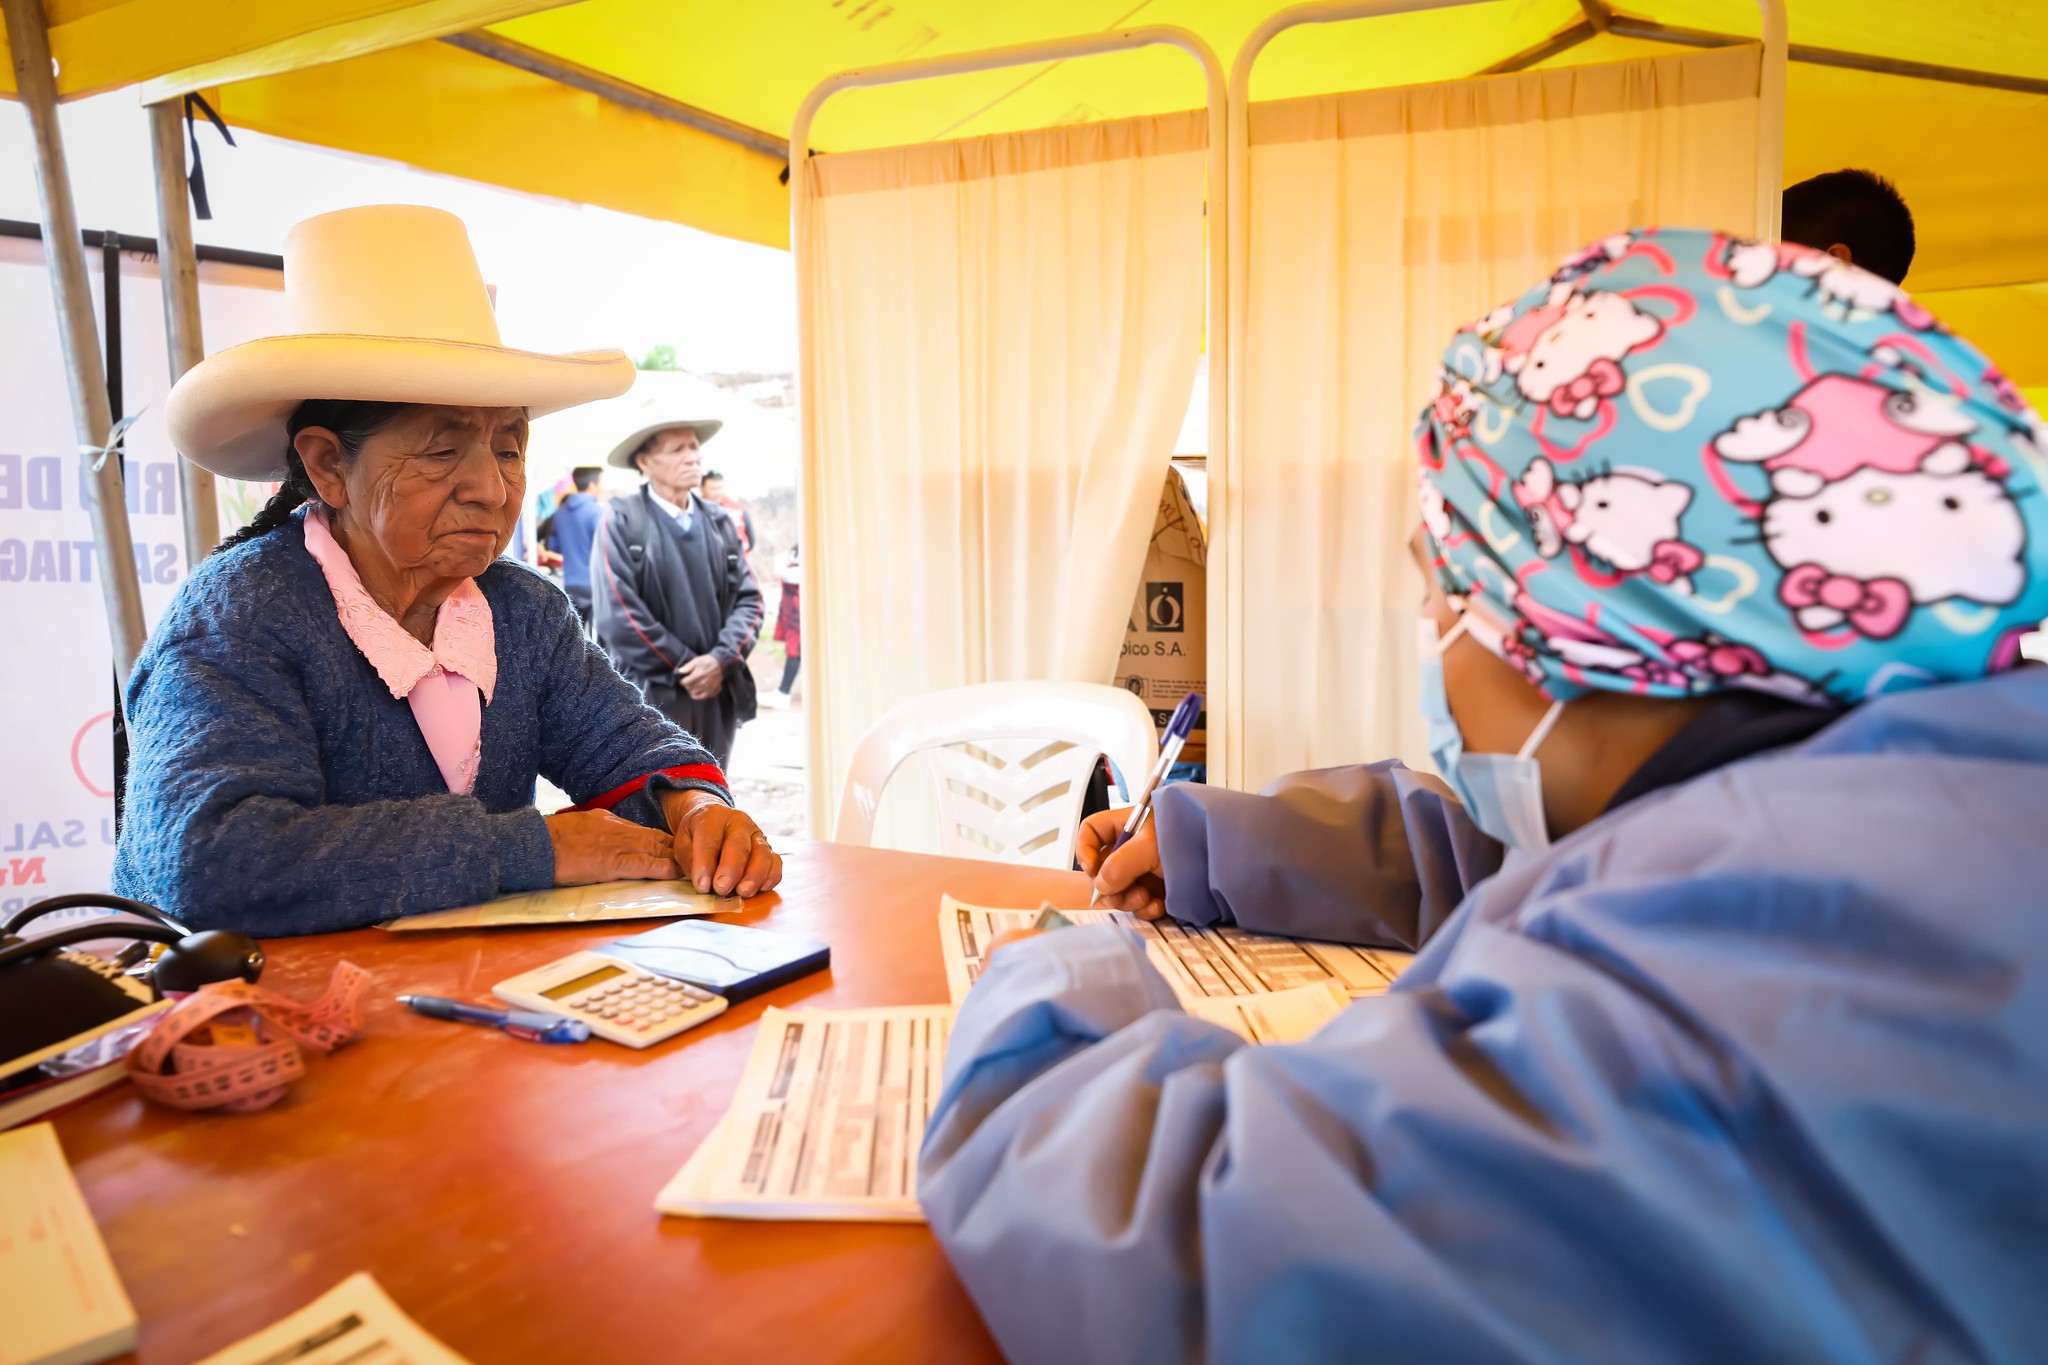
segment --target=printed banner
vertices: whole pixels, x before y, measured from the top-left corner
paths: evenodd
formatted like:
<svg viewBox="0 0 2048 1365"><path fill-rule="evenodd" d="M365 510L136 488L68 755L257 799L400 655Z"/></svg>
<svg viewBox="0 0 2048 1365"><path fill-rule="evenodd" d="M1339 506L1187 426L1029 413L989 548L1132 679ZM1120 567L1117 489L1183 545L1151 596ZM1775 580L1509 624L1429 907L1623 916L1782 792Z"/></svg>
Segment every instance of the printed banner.
<svg viewBox="0 0 2048 1365"><path fill-rule="evenodd" d="M0 657L0 918L49 895L109 889L114 840L112 724L117 701L98 557L89 510L87 461L78 454L54 303L39 244L9 239L0 249L0 456L0 624L7 643ZM153 260L124 259L121 287L123 409L142 414L127 439L126 486L135 557L147 617L153 625L186 574L177 466L165 434L162 407L168 379L160 287ZM285 329L281 277L269 271L202 269L202 321L209 350ZM244 524L267 490L246 485L223 484L222 526Z"/></svg>

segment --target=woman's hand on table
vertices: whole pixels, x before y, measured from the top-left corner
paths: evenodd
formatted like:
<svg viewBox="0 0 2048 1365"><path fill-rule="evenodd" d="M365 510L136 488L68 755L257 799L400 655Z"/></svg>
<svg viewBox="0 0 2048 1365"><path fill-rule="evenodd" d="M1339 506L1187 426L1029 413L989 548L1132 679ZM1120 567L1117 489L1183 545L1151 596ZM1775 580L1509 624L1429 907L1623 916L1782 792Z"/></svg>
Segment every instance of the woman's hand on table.
<svg viewBox="0 0 2048 1365"><path fill-rule="evenodd" d="M1129 817L1129 809L1101 812L1089 817L1081 826L1076 852L1080 869L1092 877L1099 906L1130 912L1143 919L1156 920L1165 916L1165 890L1155 825L1149 818L1128 843L1113 853L1108 853Z"/></svg>
<svg viewBox="0 0 2048 1365"><path fill-rule="evenodd" d="M672 857L682 876L701 892L748 897L773 889L782 878L782 860L752 818L708 792L693 790L665 794L662 804L672 831Z"/></svg>
<svg viewBox="0 0 2048 1365"><path fill-rule="evenodd" d="M555 860L555 884L559 886L591 884L615 880L670 880L681 876L670 836L663 831L648 828L602 810L560 813L545 818Z"/></svg>

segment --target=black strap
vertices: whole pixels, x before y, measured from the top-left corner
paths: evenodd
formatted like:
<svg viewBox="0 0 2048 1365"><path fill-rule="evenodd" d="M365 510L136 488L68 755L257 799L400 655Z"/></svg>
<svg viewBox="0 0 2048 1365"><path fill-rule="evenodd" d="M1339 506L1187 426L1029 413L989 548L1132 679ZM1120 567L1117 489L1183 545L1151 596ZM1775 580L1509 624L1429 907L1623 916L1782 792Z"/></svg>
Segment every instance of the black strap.
<svg viewBox="0 0 2048 1365"><path fill-rule="evenodd" d="M720 549L715 551L719 585L718 610L721 633L737 602L738 577L734 570L745 555L733 516L721 508L723 514L722 529L715 535Z"/></svg>
<svg viewBox="0 0 2048 1365"><path fill-rule="evenodd" d="M211 220L212 216L205 183L203 165L196 133L195 113L202 114L219 132L228 146L235 146L231 131L215 110L198 93L188 93L184 98L184 112L190 150L190 166L187 179L196 217L201 220Z"/></svg>

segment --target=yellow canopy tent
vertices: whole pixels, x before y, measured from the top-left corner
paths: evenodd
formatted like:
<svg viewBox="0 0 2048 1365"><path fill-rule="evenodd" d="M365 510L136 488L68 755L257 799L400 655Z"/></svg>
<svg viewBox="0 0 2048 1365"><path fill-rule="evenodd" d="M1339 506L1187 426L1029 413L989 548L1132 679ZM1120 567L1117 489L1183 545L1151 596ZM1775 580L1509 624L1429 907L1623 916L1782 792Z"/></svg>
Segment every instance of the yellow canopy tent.
<svg viewBox="0 0 2048 1365"><path fill-rule="evenodd" d="M233 124L506 186L689 224L743 240L786 246L785 138L800 100L823 77L850 68L1145 24L1179 25L1200 34L1226 62L1277 0L1046 0L1006 7L965 0L758 0L742 7L701 0L271 0L45 0L63 97L140 84L145 101L205 88ZM2030 0L1788 0L1792 44L1785 165L1788 180L1847 164L1878 168L1898 181L1920 221L1920 256L1908 285L2044 398L2048 391L2048 175L2034 150L2048 144L2048 8ZM1481 5L1291 32L1255 68L1254 99L1449 79L1485 71L1609 60L1679 43L1757 36L1758 14L1750 0L1499 0ZM1202 95L1184 60L1157 52L959 77L835 101L815 138L824 148L893 145L1194 107Z"/></svg>

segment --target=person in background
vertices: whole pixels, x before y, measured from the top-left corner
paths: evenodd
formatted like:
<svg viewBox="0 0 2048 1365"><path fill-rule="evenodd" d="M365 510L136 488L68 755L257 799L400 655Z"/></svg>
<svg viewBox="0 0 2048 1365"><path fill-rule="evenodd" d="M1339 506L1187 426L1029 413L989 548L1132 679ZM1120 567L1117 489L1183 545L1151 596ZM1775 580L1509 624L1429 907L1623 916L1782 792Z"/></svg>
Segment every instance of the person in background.
<svg viewBox="0 0 2048 1365"><path fill-rule="evenodd" d="M1891 182L1871 170L1845 169L1819 174L1783 191L1781 236L1785 241L1811 247L1876 275L1895 285L1904 282L1916 251L1914 220L1906 202Z"/></svg>
<svg viewBox="0 0 2048 1365"><path fill-rule="evenodd" d="M775 709L785 709L790 705L792 689L801 665L801 576L800 545L792 545L779 568L781 592L773 638L784 647L785 660L779 688L762 698L762 704Z"/></svg>
<svg viewBox="0 0 2048 1365"><path fill-rule="evenodd" d="M1511 846L1385 996L1362 999L1304 1042L1260 1047L1184 1012L1134 934L1112 925L1065 928L1001 945L958 1012L919 1166L919 1201L1007 1358L1016 1362L1345 1360L1765 1362L2033 1360L2048 1337L2048 1199L2048 840L2048 669L2018 666L2018 644L2048 613L2048 432L1997 368L1890 285L1856 271L1879 312L1840 309L1812 288L1813 251L1656 229L1610 238L1451 341L1420 431L1421 698L1433 755L1476 822ZM1302 921L1337 920L1354 860L1382 851L1259 842L1255 796L1238 805L1157 809L1167 897L1310 902ZM1685 373L1680 391L1643 378Z"/></svg>
<svg viewBox="0 0 2048 1365"><path fill-rule="evenodd" d="M740 726L756 716L757 692L746 660L757 641L763 613L762 601L732 517L701 495L702 447L723 425L716 419L676 418L645 427L618 443L608 458L613 466L637 470L646 481L639 493L609 501L597 538L593 574L595 632L621 673L640 688L648 703L701 739L724 766Z"/></svg>
<svg viewBox="0 0 2048 1365"><path fill-rule="evenodd" d="M603 472L599 467L583 466L572 469L571 477L575 489L563 498L548 519L547 548L560 557L560 570L563 587L587 628L592 619L591 556L603 509L597 490Z"/></svg>
<svg viewBox="0 0 2048 1365"><path fill-rule="evenodd" d="M699 491L703 499L724 509L732 519L744 552L750 553L755 543L755 529L749 512L742 501L727 494L724 475L719 470L708 470L703 474Z"/></svg>

